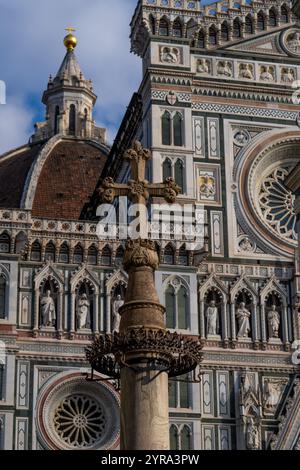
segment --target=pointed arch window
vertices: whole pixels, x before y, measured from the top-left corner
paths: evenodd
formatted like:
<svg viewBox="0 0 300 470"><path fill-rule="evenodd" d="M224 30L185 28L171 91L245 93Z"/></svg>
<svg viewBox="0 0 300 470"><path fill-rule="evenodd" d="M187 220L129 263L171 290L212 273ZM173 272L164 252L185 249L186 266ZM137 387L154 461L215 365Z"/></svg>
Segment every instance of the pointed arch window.
<svg viewBox="0 0 300 470"><path fill-rule="evenodd" d="M165 145L171 145L171 116L169 112L167 111L165 111L162 117L162 144Z"/></svg>
<svg viewBox="0 0 300 470"><path fill-rule="evenodd" d="M165 293L166 313L166 324L167 328L174 329L176 328L176 315L175 292L174 288L170 285L169 285Z"/></svg>
<svg viewBox="0 0 300 470"><path fill-rule="evenodd" d="M198 35L198 45L197 43L198 48L204 49L205 47L205 35L203 31L200 31Z"/></svg>
<svg viewBox="0 0 300 470"><path fill-rule="evenodd" d="M277 25L277 15L275 10L273 9L272 8L269 12L269 25L272 27L276 27Z"/></svg>
<svg viewBox="0 0 300 470"><path fill-rule="evenodd" d="M162 18L159 23L159 34L162 36L168 36L169 34L169 25L166 19Z"/></svg>
<svg viewBox="0 0 300 470"><path fill-rule="evenodd" d="M180 435L180 450L190 450L192 449L191 440L192 435L191 430L189 426L185 425L182 429Z"/></svg>
<svg viewBox="0 0 300 470"><path fill-rule="evenodd" d="M213 46L217 44L217 32L215 28L216 27L210 27L209 30L209 44Z"/></svg>
<svg viewBox="0 0 300 470"><path fill-rule="evenodd" d="M173 36L177 37L181 37L183 36L183 32L182 25L179 19L178 19L174 21L173 26Z"/></svg>
<svg viewBox="0 0 300 470"><path fill-rule="evenodd" d="M17 236L15 240L15 252L16 254L20 254L25 248L27 244L27 237L25 233L24 232L20 232Z"/></svg>
<svg viewBox="0 0 300 470"><path fill-rule="evenodd" d="M171 245L169 244L165 247L164 252L164 264L174 265L175 260L175 256L174 251Z"/></svg>
<svg viewBox="0 0 300 470"><path fill-rule="evenodd" d="M245 20L245 30L246 34L253 34L253 21L251 17L251 16L248 15Z"/></svg>
<svg viewBox="0 0 300 470"><path fill-rule="evenodd" d="M166 158L163 163L163 180L165 180L170 177L172 177L172 163L170 159L168 158Z"/></svg>
<svg viewBox="0 0 300 470"><path fill-rule="evenodd" d="M11 240L9 235L5 233L4 233L0 235L0 252L3 253L9 253L10 251Z"/></svg>
<svg viewBox="0 0 300 470"><path fill-rule="evenodd" d="M37 241L36 241L32 244L31 251L31 255L30 257L31 261L35 261L40 262L41 260L41 246L39 242Z"/></svg>
<svg viewBox="0 0 300 470"><path fill-rule="evenodd" d="M77 264L82 264L83 262L83 250L82 246L78 244L75 248L74 251L74 263Z"/></svg>
<svg viewBox="0 0 300 470"><path fill-rule="evenodd" d="M179 264L183 266L187 266L188 264L188 253L185 247L185 245L184 245L180 248L179 253Z"/></svg>
<svg viewBox="0 0 300 470"><path fill-rule="evenodd" d="M97 263L97 255L98 253L96 247L93 245L89 247L88 252L88 260L87 258L88 264L92 265L96 265Z"/></svg>
<svg viewBox="0 0 300 470"><path fill-rule="evenodd" d="M51 242L49 242L46 247L45 254L45 260L48 261L55 261L55 245Z"/></svg>
<svg viewBox="0 0 300 470"><path fill-rule="evenodd" d="M259 12L257 16L257 26L258 30L264 30L265 28L265 18L263 13L261 12Z"/></svg>
<svg viewBox="0 0 300 470"><path fill-rule="evenodd" d="M60 248L59 255L59 263L69 263L69 248L67 244L65 243L63 243Z"/></svg>
<svg viewBox="0 0 300 470"><path fill-rule="evenodd" d="M170 450L179 450L178 439L178 430L177 426L173 425L170 428Z"/></svg>
<svg viewBox="0 0 300 470"><path fill-rule="evenodd" d="M176 279L176 284L168 284L165 292L166 320L167 328L173 329L188 330L190 327L190 321L189 296L186 287L182 284L177 285L179 280Z"/></svg>
<svg viewBox="0 0 300 470"><path fill-rule="evenodd" d="M117 266L121 266L123 262L124 256L124 250L122 246L121 246L117 249L116 253L115 262Z"/></svg>
<svg viewBox="0 0 300 470"><path fill-rule="evenodd" d="M155 35L156 33L156 23L155 18L151 15L150 14L149 21L150 29L152 34Z"/></svg>
<svg viewBox="0 0 300 470"><path fill-rule="evenodd" d="M72 104L70 105L69 116L69 134L71 135L75 135L76 127L76 108L74 104Z"/></svg>
<svg viewBox="0 0 300 470"><path fill-rule="evenodd" d="M182 195L184 192L185 194L185 190L184 171L184 165L181 159L178 159L175 164L175 180L177 184L178 185L180 186Z"/></svg>
<svg viewBox="0 0 300 470"><path fill-rule="evenodd" d="M188 301L189 301L187 292L185 287L181 286L177 294L178 314L178 325L179 329L185 330L188 329L189 325L188 318Z"/></svg>
<svg viewBox="0 0 300 470"><path fill-rule="evenodd" d="M183 146L183 118L181 114L182 113L177 112L174 117L173 120L173 125L174 141L174 145L177 146Z"/></svg>
<svg viewBox="0 0 300 470"><path fill-rule="evenodd" d="M233 36L236 38L240 38L241 36L241 24L239 19L235 19L233 22Z"/></svg>
<svg viewBox="0 0 300 470"><path fill-rule="evenodd" d="M6 316L6 279L2 274L0 277L0 319L4 319Z"/></svg>
<svg viewBox="0 0 300 470"><path fill-rule="evenodd" d="M289 21L289 17L287 8L284 4L281 8L281 22L284 23L288 23Z"/></svg>
<svg viewBox="0 0 300 470"><path fill-rule="evenodd" d="M107 246L105 246L102 251L101 261L102 265L107 266L111 266L111 251L109 247Z"/></svg>
<svg viewBox="0 0 300 470"><path fill-rule="evenodd" d="M229 39L229 31L227 23L222 23L221 28L221 37L222 41L228 41Z"/></svg>
<svg viewBox="0 0 300 470"><path fill-rule="evenodd" d="M59 133L59 120L60 110L59 106L56 106L55 108L54 125L54 133L55 135Z"/></svg>

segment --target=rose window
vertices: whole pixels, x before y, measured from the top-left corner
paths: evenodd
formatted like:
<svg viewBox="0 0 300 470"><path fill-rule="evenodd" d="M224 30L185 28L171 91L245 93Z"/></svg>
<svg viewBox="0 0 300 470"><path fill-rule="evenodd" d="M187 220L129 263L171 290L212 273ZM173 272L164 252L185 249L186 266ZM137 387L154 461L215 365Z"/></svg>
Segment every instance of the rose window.
<svg viewBox="0 0 300 470"><path fill-rule="evenodd" d="M75 448L85 448L93 446L104 434L106 429L106 419L101 406L96 401L91 398L78 395L78 396L75 395L64 399L56 410L54 418L54 423L56 431L60 438L69 445Z"/></svg>
<svg viewBox="0 0 300 470"><path fill-rule="evenodd" d="M296 224L296 218L294 208L295 196L284 186L284 180L289 173L290 169L286 168L278 168L274 170L263 180L260 188L259 199L260 208L265 222L283 238L297 240L295 228Z"/></svg>

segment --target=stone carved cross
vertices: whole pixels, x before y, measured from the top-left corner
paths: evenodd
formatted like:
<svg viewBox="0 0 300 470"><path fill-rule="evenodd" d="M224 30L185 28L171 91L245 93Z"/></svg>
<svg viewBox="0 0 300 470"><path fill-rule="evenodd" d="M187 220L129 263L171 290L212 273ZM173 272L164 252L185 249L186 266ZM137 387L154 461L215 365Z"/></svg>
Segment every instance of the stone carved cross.
<svg viewBox="0 0 300 470"><path fill-rule="evenodd" d="M129 161L131 168L131 178L128 182L123 184L114 182L112 178L108 177L103 180L101 187L98 191L101 201L105 203L112 204L116 196L128 196L131 202L135 204L141 204L146 205L151 196L158 197L162 197L170 204L175 202L177 197L181 190L173 178L168 178L162 183L149 183L146 179L146 167L147 161L151 159L151 152L143 147L139 141L135 141L132 149L127 150L124 155L124 160Z"/></svg>

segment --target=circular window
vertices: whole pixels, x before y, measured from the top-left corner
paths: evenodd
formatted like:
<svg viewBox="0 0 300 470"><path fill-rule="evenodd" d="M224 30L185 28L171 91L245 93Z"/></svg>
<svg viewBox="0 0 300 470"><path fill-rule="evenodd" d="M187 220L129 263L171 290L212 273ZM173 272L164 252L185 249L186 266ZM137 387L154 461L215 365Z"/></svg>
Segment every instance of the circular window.
<svg viewBox="0 0 300 470"><path fill-rule="evenodd" d="M300 56L300 29L296 28L292 28L284 32L282 36L282 44L286 52L290 55L298 57Z"/></svg>
<svg viewBox="0 0 300 470"><path fill-rule="evenodd" d="M37 428L40 441L46 449L76 450L111 449L117 445L119 438L119 396L111 386L106 383L88 382L77 374L65 377L64 373L60 379L56 378L54 383L44 388L39 396L37 404L38 415L37 422Z"/></svg>

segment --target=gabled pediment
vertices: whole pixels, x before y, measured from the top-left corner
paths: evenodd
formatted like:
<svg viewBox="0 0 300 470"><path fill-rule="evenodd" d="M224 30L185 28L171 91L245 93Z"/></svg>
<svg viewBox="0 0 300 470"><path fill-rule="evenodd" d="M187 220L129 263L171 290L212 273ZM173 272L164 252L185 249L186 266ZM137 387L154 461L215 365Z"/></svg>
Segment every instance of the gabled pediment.
<svg viewBox="0 0 300 470"><path fill-rule="evenodd" d="M289 57L290 55L284 47L284 32L290 29L293 29L293 25L291 25L287 28L285 24L285 26L276 30L277 31L263 33L261 35L246 39L242 39L237 42L233 44L231 43L221 49L229 51L231 50L249 54L249 53L253 54L284 57Z"/></svg>

